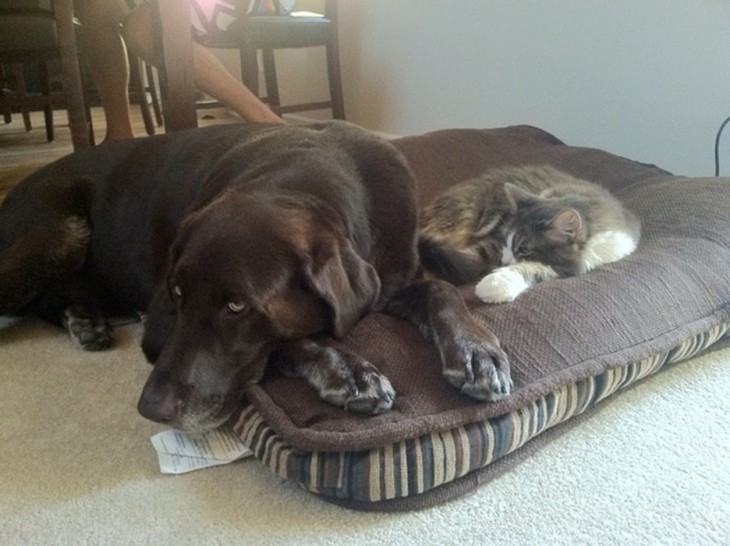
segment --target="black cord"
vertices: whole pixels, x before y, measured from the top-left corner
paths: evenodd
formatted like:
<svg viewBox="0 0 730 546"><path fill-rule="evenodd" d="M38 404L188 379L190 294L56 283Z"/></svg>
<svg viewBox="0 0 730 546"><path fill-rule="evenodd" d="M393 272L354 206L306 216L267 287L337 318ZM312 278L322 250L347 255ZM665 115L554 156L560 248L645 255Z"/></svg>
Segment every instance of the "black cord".
<svg viewBox="0 0 730 546"><path fill-rule="evenodd" d="M721 125L717 133L715 140L715 177L719 176L720 168L719 153L719 149L720 139L723 131L727 124L730 123L730 117L727 117Z"/></svg>

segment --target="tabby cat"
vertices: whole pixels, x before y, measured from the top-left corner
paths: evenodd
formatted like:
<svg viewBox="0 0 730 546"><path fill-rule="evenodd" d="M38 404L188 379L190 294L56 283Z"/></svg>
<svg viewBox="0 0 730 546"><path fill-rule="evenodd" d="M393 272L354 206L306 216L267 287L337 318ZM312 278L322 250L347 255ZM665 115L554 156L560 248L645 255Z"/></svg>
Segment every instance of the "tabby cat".
<svg viewBox="0 0 730 546"><path fill-rule="evenodd" d="M491 170L478 177L456 185L442 194L423 211L419 228L419 251L423 268L429 273L458 285L481 280L476 286L476 295L485 302L496 303L512 301L525 290L542 281L584 273L604 264L619 260L635 250L640 239L640 224L637 218L606 190L595 183L580 179L549 166L524 166Z"/></svg>

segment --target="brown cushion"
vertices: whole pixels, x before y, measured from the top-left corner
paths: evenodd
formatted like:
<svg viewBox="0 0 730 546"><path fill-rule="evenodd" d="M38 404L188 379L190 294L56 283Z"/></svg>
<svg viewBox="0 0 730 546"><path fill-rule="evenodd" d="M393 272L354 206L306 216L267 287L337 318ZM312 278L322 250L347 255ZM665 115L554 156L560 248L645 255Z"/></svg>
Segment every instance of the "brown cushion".
<svg viewBox="0 0 730 546"><path fill-rule="evenodd" d="M425 204L444 188L495 166L549 163L568 172L604 184L641 218L643 229L639 250L625 259L580 277L552 281L533 288L508 305L487 305L474 298L472 285L461 290L474 315L497 334L512 363L514 394L497 403L480 403L458 393L441 378L440 364L433 348L407 323L378 313L365 318L346 339L349 344L388 375L398 395L393 411L373 418L354 415L320 401L313 389L296 380L274 375L248 392L248 403L235 427L272 469L305 485L309 490L361 507L399 508L391 501L430 494L430 499L402 505L411 508L447 498L438 491L446 484L489 466L546 430L585 411L620 388L708 347L726 333L730 316L730 179L682 179L659 169L596 150L566 146L547 133L527 126L494 130L448 130L395 141L409 161L419 183L421 200ZM372 487L375 477L384 480L380 487ZM470 487L482 480L469 479ZM426 451L429 464L422 464Z"/></svg>

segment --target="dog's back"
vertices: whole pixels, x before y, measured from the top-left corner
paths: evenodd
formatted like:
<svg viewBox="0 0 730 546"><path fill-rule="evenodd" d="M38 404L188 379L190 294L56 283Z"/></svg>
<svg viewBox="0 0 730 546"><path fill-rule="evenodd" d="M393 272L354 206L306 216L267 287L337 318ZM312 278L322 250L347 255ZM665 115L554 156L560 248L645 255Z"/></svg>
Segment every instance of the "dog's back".
<svg viewBox="0 0 730 546"><path fill-rule="evenodd" d="M398 248L409 248L415 227L416 211L411 177L394 148L345 123L327 123L287 127L247 124L224 125L104 145L67 156L47 166L15 186L0 209L0 252L4 264L0 274L0 315L20 312L34 291L29 288L27 296L7 296L21 284L32 284L25 271L8 272L8 262L18 262L21 257L8 257L10 247L19 245L30 233L35 241L47 236L46 245L55 245L70 218L85 218L90 229L84 273L101 291L104 307L116 312L144 309L156 284L164 273L170 247L184 218L227 189L240 186L248 191L284 191L293 183L329 203L352 224L351 230L360 252L369 253L374 242L369 235L393 240ZM368 256L384 279L384 288L399 286L415 268L415 251Z"/></svg>

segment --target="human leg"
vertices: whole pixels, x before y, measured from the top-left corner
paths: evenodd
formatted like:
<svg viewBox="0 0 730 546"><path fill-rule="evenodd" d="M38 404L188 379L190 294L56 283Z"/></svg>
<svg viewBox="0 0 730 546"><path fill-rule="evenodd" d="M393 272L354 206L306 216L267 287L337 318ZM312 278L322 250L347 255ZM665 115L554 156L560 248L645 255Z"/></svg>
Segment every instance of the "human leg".
<svg viewBox="0 0 730 546"><path fill-rule="evenodd" d="M197 42L192 42L193 76L196 87L232 109L248 122L282 122L281 118L275 114L253 93L231 74L214 54ZM151 38L152 34L152 15L150 5L144 4L132 12L126 19L122 32L126 44L135 54L152 65L158 64Z"/></svg>
<svg viewBox="0 0 730 546"><path fill-rule="evenodd" d="M130 109L128 93L129 67L125 45L120 33L120 24L126 15L119 3L100 0L78 0L77 5L79 17L83 25L83 38L91 69L92 76L100 97L106 120L107 127L106 142L134 137L130 116Z"/></svg>
<svg viewBox="0 0 730 546"><path fill-rule="evenodd" d="M251 122L282 122L282 119L278 116L240 81L229 72L215 55L202 45L194 42L193 47L194 79L197 88L230 107L244 119Z"/></svg>

